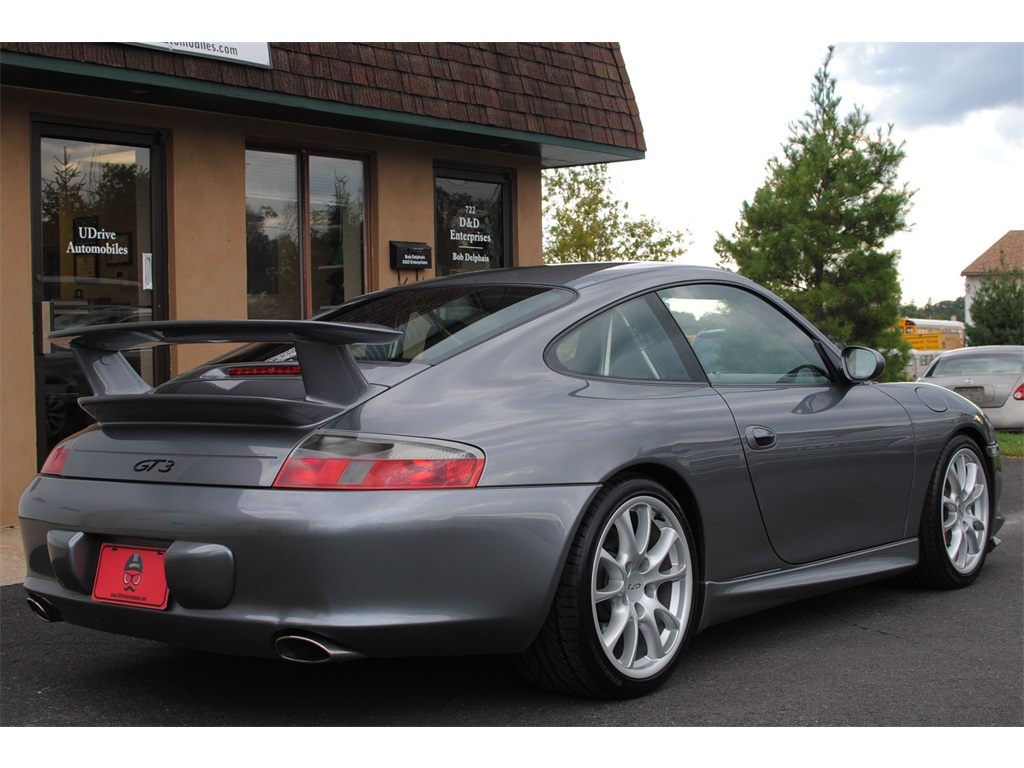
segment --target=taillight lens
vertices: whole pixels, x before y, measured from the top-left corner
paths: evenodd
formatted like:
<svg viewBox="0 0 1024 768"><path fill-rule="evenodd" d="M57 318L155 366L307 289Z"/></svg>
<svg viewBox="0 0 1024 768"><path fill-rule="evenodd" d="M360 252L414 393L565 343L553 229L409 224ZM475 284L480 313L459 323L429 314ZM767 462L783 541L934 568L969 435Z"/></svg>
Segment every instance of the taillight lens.
<svg viewBox="0 0 1024 768"><path fill-rule="evenodd" d="M446 442L364 435L343 435L331 433L318 433L294 450L280 470L273 487L351 490L401 490L475 487L483 471L484 459L483 453L473 447Z"/></svg>
<svg viewBox="0 0 1024 768"><path fill-rule="evenodd" d="M1014 391L1013 395L1013 399L1020 401L1024 399L1024 383Z"/></svg>
<svg viewBox="0 0 1024 768"><path fill-rule="evenodd" d="M44 475L61 476L63 469L71 450L63 445L59 445L52 450L41 468L40 473Z"/></svg>

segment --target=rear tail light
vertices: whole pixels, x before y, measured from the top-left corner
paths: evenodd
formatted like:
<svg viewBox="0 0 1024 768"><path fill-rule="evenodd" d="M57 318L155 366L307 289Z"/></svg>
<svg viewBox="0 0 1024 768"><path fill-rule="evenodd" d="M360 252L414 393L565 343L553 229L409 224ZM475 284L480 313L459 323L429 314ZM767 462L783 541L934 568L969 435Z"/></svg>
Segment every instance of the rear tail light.
<svg viewBox="0 0 1024 768"><path fill-rule="evenodd" d="M1013 399L1019 401L1024 400L1024 383L1014 391L1013 395Z"/></svg>
<svg viewBox="0 0 1024 768"><path fill-rule="evenodd" d="M483 471L484 459L483 453L473 447L448 442L364 435L356 436L319 432L294 450L280 470L273 487L354 490L392 490L462 488L475 487Z"/></svg>
<svg viewBox="0 0 1024 768"><path fill-rule="evenodd" d="M41 468L40 473L44 475L61 476L64 465L70 454L70 449L64 444L57 446L52 450Z"/></svg>

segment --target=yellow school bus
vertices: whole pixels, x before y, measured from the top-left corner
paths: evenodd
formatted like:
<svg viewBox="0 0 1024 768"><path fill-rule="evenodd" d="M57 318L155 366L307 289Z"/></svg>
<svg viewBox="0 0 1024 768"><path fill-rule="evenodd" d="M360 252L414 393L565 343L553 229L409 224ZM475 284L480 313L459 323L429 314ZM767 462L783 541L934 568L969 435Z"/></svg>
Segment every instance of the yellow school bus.
<svg viewBox="0 0 1024 768"><path fill-rule="evenodd" d="M963 322L955 320L940 320L909 318L901 318L897 325L901 333L913 349L933 351L962 348L965 342L965 327Z"/></svg>

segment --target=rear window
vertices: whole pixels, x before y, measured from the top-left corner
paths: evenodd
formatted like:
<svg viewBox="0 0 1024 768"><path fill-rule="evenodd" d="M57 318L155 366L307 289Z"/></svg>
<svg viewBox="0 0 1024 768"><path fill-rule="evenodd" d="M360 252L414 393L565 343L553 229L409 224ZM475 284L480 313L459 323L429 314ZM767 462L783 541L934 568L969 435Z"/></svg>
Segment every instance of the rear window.
<svg viewBox="0 0 1024 768"><path fill-rule="evenodd" d="M387 345L349 345L355 360L381 362L405 362L436 363L468 346L490 338L572 300L575 294L567 289L520 285L438 285L371 295L357 299L316 318L322 321L377 324L403 331L402 339ZM283 345L259 345L243 349L219 362L255 361L285 362L295 358L294 348Z"/></svg>
<svg viewBox="0 0 1024 768"><path fill-rule="evenodd" d="M927 376L932 377L956 375L1003 374L1024 374L1024 355L978 353L973 355L940 357Z"/></svg>

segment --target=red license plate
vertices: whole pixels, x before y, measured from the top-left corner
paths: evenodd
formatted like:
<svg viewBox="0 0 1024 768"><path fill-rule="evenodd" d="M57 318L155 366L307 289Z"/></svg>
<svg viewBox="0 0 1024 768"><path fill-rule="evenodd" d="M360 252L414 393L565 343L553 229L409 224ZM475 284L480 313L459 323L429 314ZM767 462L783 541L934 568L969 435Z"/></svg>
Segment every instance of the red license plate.
<svg viewBox="0 0 1024 768"><path fill-rule="evenodd" d="M169 600L164 565L164 548L129 546L108 543L101 546L92 598L97 601L160 610L166 608Z"/></svg>

